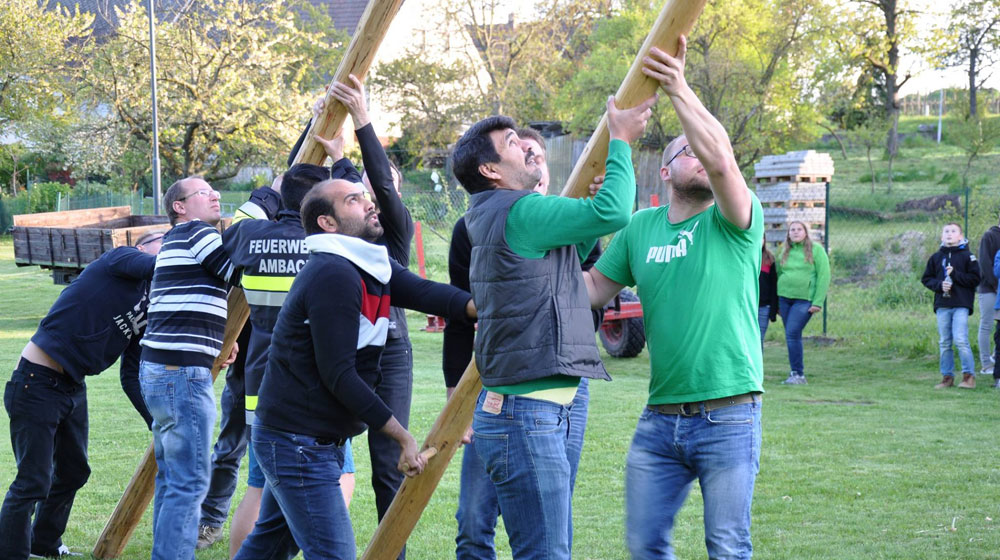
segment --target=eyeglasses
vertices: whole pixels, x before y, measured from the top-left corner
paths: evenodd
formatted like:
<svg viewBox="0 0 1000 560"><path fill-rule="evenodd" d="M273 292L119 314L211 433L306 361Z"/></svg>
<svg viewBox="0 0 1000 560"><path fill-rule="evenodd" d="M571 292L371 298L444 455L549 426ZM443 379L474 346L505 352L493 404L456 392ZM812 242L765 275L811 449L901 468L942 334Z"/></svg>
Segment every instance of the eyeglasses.
<svg viewBox="0 0 1000 560"><path fill-rule="evenodd" d="M202 189L196 191L177 199L179 201L183 201L193 196L198 195L203 196L210 199L213 194L218 197L222 195L216 190L212 189L206 190L207 189Z"/></svg>
<svg viewBox="0 0 1000 560"><path fill-rule="evenodd" d="M677 152L665 163L663 167L667 166L675 159L683 153L686 157L695 158L697 157L689 145L685 145L682 149Z"/></svg>

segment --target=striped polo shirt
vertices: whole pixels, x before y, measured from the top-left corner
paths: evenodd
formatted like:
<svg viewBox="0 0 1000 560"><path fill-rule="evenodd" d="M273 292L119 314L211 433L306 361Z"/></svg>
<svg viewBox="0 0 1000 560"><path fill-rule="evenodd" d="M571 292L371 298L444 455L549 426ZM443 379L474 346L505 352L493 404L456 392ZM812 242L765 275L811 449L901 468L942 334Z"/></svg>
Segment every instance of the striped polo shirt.
<svg viewBox="0 0 1000 560"><path fill-rule="evenodd" d="M233 280L234 268L222 245L222 238L217 229L206 222L194 220L177 224L164 236L161 250L157 257L151 288L146 332L141 342L143 347L142 360L166 365L210 367L221 350L227 315L227 298L228 286Z"/></svg>

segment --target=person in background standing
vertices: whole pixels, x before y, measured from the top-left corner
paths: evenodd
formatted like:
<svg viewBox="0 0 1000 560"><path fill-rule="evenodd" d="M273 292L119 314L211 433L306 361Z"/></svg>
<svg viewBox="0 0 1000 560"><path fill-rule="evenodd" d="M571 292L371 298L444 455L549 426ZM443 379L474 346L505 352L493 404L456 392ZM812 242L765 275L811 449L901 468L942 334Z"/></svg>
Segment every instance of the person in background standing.
<svg viewBox="0 0 1000 560"><path fill-rule="evenodd" d="M770 322L776 322L779 305L777 286L777 273L775 257L767 247L766 236L762 239L762 258L759 276L759 297L758 318L762 348L764 339Z"/></svg>
<svg viewBox="0 0 1000 560"><path fill-rule="evenodd" d="M978 333L978 340L981 366L980 374L994 374L994 360L991 346L991 336L994 328L995 314L991 311L995 308L998 284L997 278L993 271L991 266L1000 247L1000 226L994 224L982 236L979 244L978 259L980 263L986 263L981 268L981 280L977 290L977 297L981 314Z"/></svg>
<svg viewBox="0 0 1000 560"><path fill-rule="evenodd" d="M976 258L968 248L968 241L957 223L948 223L942 229L940 249L929 258L921 282L935 294L934 305L939 335L940 365L942 381L934 387L940 389L954 386L954 347L958 349L964 380L957 386L967 389L975 389L975 363L968 337L968 317L973 311L975 287L980 283L980 268Z"/></svg>
<svg viewBox="0 0 1000 560"><path fill-rule="evenodd" d="M782 384L806 384L803 356L802 332L813 315L821 310L824 304L830 280L830 270L828 257L822 246L812 242L808 228L803 222L793 221L789 225L781 257L777 263L778 279L779 313L785 328L785 334L790 366L790 375Z"/></svg>

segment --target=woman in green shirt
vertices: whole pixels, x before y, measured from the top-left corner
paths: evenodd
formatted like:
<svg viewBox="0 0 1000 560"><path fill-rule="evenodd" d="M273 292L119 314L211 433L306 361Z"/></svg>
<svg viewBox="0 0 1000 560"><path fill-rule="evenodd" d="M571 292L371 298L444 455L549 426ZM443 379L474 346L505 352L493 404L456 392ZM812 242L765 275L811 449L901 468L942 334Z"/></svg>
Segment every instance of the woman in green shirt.
<svg viewBox="0 0 1000 560"><path fill-rule="evenodd" d="M788 231L781 256L777 263L778 279L779 313L785 328L785 334L790 366L790 374L783 384L806 384L803 362L802 331L814 313L820 311L825 301L830 279L830 270L828 258L822 245L812 243L806 223L795 221L789 224Z"/></svg>

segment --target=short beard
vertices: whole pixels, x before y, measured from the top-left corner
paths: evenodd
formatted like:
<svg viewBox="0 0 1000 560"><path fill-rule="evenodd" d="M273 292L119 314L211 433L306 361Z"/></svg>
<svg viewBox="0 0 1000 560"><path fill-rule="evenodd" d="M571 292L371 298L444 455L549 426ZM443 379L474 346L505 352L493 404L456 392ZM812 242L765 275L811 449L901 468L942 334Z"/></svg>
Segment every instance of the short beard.
<svg viewBox="0 0 1000 560"><path fill-rule="evenodd" d="M706 177L698 175L696 175L688 181L684 183L672 185L672 196L687 203L696 204L702 204L714 199L714 194Z"/></svg>

